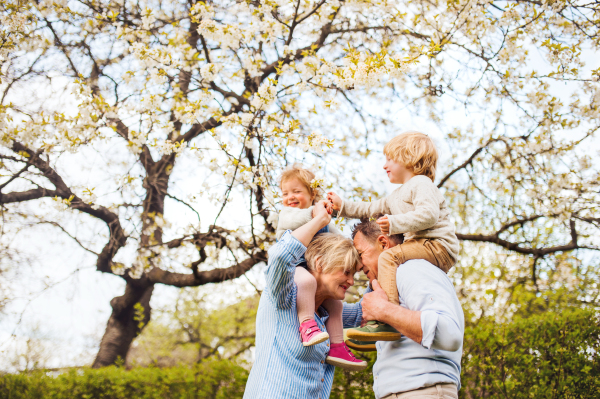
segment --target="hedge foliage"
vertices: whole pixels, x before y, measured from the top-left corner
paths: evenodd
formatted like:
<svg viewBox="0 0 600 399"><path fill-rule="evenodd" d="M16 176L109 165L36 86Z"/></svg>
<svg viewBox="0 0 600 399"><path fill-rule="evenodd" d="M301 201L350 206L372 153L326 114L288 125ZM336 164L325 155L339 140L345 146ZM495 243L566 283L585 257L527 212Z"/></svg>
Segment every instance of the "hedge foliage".
<svg viewBox="0 0 600 399"><path fill-rule="evenodd" d="M517 319L510 324L499 326L491 322L483 322L472 328L465 334L462 381L461 398L510 398L514 399L537 398L600 398L600 320L596 311L577 309L564 311L560 314L549 312L523 319Z"/></svg>
<svg viewBox="0 0 600 399"><path fill-rule="evenodd" d="M188 367L156 368L136 368L129 370L114 366L101 369L85 369L75 370L55 376L42 372L15 374L8 374L0 377L0 398L5 399L147 399L229 399L242 397L248 373L244 368L230 361L220 360L203 362L192 368Z"/></svg>
<svg viewBox="0 0 600 399"><path fill-rule="evenodd" d="M490 321L482 321L466 331L464 347L461 398L600 398L600 320L593 310L576 309L560 313L547 313L517 320L505 325L497 325ZM0 399L34 399L38 398L61 399L100 399L159 398L164 399L221 398L228 399L241 398L249 372L239 365L227 360L203 361L194 367L185 366L166 368L136 368L129 370L117 367L110 367L98 370L86 369L76 370L54 376L44 372L0 375ZM371 367L360 373L336 372L331 399L373 398L371 368L375 358L375 354L363 354Z"/></svg>

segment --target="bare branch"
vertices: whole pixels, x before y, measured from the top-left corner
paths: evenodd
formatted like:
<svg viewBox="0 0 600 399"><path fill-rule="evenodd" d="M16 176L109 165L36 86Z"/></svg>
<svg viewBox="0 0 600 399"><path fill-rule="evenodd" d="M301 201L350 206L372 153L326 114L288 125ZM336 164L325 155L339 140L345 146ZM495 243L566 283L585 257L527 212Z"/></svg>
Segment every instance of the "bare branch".
<svg viewBox="0 0 600 399"><path fill-rule="evenodd" d="M148 278L152 283L156 283L178 287L189 287L221 282L239 277L249 270L254 266L259 263L267 261L267 253L264 251L259 251L258 253L245 260L227 268L218 268L207 271L199 271L196 275L192 274L175 273L157 268L152 269L148 274Z"/></svg>

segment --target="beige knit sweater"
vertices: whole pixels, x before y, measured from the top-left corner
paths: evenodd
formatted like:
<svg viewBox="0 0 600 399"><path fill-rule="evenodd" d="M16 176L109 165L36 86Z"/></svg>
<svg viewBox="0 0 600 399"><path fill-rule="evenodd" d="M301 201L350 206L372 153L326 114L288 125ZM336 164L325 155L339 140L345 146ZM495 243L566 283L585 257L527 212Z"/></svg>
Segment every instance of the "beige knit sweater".
<svg viewBox="0 0 600 399"><path fill-rule="evenodd" d="M455 233L455 228L449 217L449 211L442 195L431 179L422 175L417 175L395 190L388 197L372 202L354 202L343 200L339 216L349 218L368 218L378 214L387 214L390 224L390 234L404 233L405 240L423 238L436 239L442 244L454 261L458 261L459 243Z"/></svg>

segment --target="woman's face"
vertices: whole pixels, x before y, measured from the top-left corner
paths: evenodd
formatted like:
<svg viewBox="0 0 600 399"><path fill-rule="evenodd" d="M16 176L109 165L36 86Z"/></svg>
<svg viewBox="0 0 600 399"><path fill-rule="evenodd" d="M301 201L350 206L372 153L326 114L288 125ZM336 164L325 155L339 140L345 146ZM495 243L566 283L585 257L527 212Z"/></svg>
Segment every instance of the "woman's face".
<svg viewBox="0 0 600 399"><path fill-rule="evenodd" d="M354 284L354 280L352 271L344 271L343 268L335 268L330 272L321 274L321 282L324 293L329 297L335 299L342 300L345 298L345 294L348 288Z"/></svg>

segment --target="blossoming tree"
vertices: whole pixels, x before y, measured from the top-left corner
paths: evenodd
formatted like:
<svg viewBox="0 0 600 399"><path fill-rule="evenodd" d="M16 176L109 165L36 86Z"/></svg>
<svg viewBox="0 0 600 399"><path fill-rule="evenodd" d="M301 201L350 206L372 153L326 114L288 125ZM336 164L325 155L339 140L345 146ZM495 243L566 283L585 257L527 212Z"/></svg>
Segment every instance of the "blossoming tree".
<svg viewBox="0 0 600 399"><path fill-rule="evenodd" d="M402 106L439 124L451 152L437 179L453 208L465 255L453 275L458 285L472 289L462 299L473 315L498 303L509 303L516 286L535 293L570 283L578 299L597 301L597 289L583 285L591 269L581 273L578 265L598 247L598 167L588 146L600 126L599 70L584 66L585 50L596 51L600 42L597 4L528 1L508 2L458 0L445 2L253 0L243 1L65 1L2 2L2 96L0 125L2 172L0 191L5 235L46 224L71 237L95 258L97 272L119 275L126 283L125 292L111 301L112 311L94 366L106 366L126 356L132 341L151 317L150 299L156 283L185 288L237 278L265 259L274 234L277 175L288 163L300 160L322 166L322 176L348 195L363 198L378 196L375 183L364 178L364 167L375 160L371 152L402 129L392 115ZM244 222L232 227L227 221L236 197L246 200ZM168 213L176 204L191 210L197 219L182 224ZM470 124L453 122L450 113L460 110L469 115ZM494 251L496 263L478 261L477 251ZM205 199L216 205L216 213L209 216L198 205ZM557 83L567 83L569 92L555 92ZM81 170L93 172L82 178Z"/></svg>

